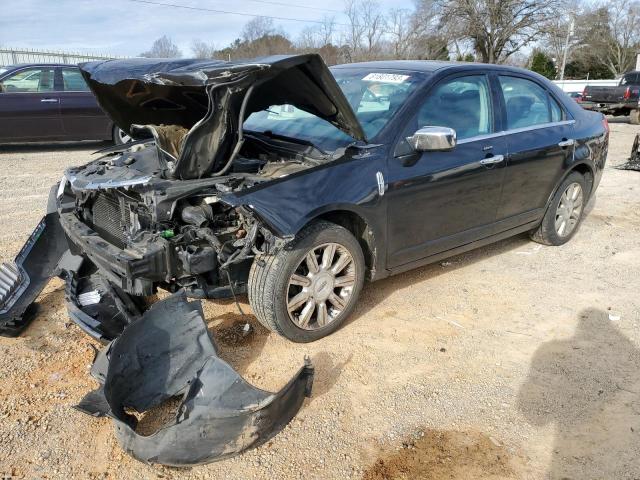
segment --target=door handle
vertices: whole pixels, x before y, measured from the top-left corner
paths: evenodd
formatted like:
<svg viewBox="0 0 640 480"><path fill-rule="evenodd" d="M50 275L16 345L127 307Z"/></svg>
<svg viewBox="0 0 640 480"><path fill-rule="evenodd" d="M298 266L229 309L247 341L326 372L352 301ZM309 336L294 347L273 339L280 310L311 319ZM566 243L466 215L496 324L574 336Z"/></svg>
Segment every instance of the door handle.
<svg viewBox="0 0 640 480"><path fill-rule="evenodd" d="M563 148L575 145L575 140L573 139L566 139L558 143L558 146L562 148Z"/></svg>
<svg viewBox="0 0 640 480"><path fill-rule="evenodd" d="M45 98L40 100L41 103L58 103L59 100L56 98Z"/></svg>
<svg viewBox="0 0 640 480"><path fill-rule="evenodd" d="M482 165L491 165L499 163L505 160L503 155L495 155L481 160L478 162Z"/></svg>

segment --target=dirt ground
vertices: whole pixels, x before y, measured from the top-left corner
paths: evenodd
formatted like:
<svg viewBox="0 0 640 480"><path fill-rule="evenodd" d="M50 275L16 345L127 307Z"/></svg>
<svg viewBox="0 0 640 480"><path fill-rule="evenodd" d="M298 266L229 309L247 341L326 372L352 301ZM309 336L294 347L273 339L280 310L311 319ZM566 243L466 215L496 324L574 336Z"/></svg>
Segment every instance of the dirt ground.
<svg viewBox="0 0 640 480"><path fill-rule="evenodd" d="M61 281L52 281L40 298L40 315L19 339L0 338L0 475L19 478L318 479L338 478L513 479L640 479L640 173L611 168L627 159L638 126L613 122L608 167L589 213L576 237L564 247L543 247L521 236L366 286L359 307L347 325L329 337L308 345L293 344L259 327L253 319L254 333L246 338L234 338L234 323L241 319L232 302L206 302L205 312L214 334L220 338L221 355L254 385L275 391L311 356L317 370L313 393L291 425L264 446L230 460L186 470L144 465L125 454L116 442L110 420L89 418L71 408L95 384L87 373L93 356L91 340L66 318ZM64 167L84 162L95 145L6 147L0 151L0 259L9 259L15 254L44 211L49 186L59 178Z"/></svg>

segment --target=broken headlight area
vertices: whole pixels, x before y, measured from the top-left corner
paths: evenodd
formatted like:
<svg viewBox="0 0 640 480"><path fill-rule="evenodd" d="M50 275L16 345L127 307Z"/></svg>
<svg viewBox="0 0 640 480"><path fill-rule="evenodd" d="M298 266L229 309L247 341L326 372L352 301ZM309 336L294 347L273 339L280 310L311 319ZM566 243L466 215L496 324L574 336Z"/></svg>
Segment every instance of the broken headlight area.
<svg viewBox="0 0 640 480"><path fill-rule="evenodd" d="M313 379L313 369L309 360L279 392L271 393L252 387L220 357L205 325L199 301L189 302L182 291L156 303L135 322L125 328L121 335L97 355L91 373L102 386L85 396L76 408L92 416L111 416L116 426L116 435L123 448L134 457L144 462L178 466L195 465L223 459L256 447L273 437L287 425L300 409L305 397L310 395ZM138 414L168 407L175 397L181 397L175 415L152 434L142 426Z"/></svg>

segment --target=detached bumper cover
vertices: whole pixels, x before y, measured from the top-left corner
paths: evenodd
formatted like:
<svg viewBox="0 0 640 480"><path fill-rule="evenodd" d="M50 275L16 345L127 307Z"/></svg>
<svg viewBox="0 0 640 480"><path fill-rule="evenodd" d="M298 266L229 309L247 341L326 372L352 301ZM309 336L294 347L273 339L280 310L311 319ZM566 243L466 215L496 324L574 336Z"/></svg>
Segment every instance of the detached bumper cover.
<svg viewBox="0 0 640 480"><path fill-rule="evenodd" d="M313 368L308 361L278 393L271 393L253 387L218 356L203 319L200 302L188 302L184 293L180 292L154 304L139 320L126 327L120 336L98 354L91 373L103 386L84 397L76 408L93 416L110 416L115 421L117 438L127 452L143 462L179 466L202 464L230 457L261 444L273 437L287 425L300 409L305 397L310 395L313 378ZM136 433L137 418L125 412L129 409L145 412L178 395L183 397L174 419L148 437Z"/></svg>
<svg viewBox="0 0 640 480"><path fill-rule="evenodd" d="M615 167L622 170L633 170L640 171L640 134L637 134L634 141L631 151L631 154L627 163Z"/></svg>
<svg viewBox="0 0 640 480"><path fill-rule="evenodd" d="M35 307L33 303L46 285L51 277L57 274L59 261L68 247L65 236L60 224L55 204L55 197L56 187L52 187L49 199L48 213L39 223L13 262L0 265L0 335L7 336L17 336L28 324L35 312Z"/></svg>

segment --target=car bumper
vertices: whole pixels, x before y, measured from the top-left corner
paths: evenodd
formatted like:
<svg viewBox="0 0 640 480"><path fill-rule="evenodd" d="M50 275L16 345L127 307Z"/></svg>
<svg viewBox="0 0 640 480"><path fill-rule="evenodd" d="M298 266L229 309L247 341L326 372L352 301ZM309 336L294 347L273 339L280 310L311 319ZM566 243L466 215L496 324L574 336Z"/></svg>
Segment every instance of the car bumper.
<svg viewBox="0 0 640 480"><path fill-rule="evenodd" d="M632 102L618 103L609 103L597 102L583 101L579 103L583 109L588 110L595 111L603 113L613 113L618 112L624 110L631 110L638 107L637 101Z"/></svg>
<svg viewBox="0 0 640 480"><path fill-rule="evenodd" d="M113 245L102 238L93 230L83 223L71 212L59 211L60 223L67 237L72 253L85 256L98 267L103 275L111 282L129 294L141 296L154 294L154 283L170 280L171 272L170 261L168 253L169 245L167 241L161 238L150 240L139 246L131 246L124 250Z"/></svg>

